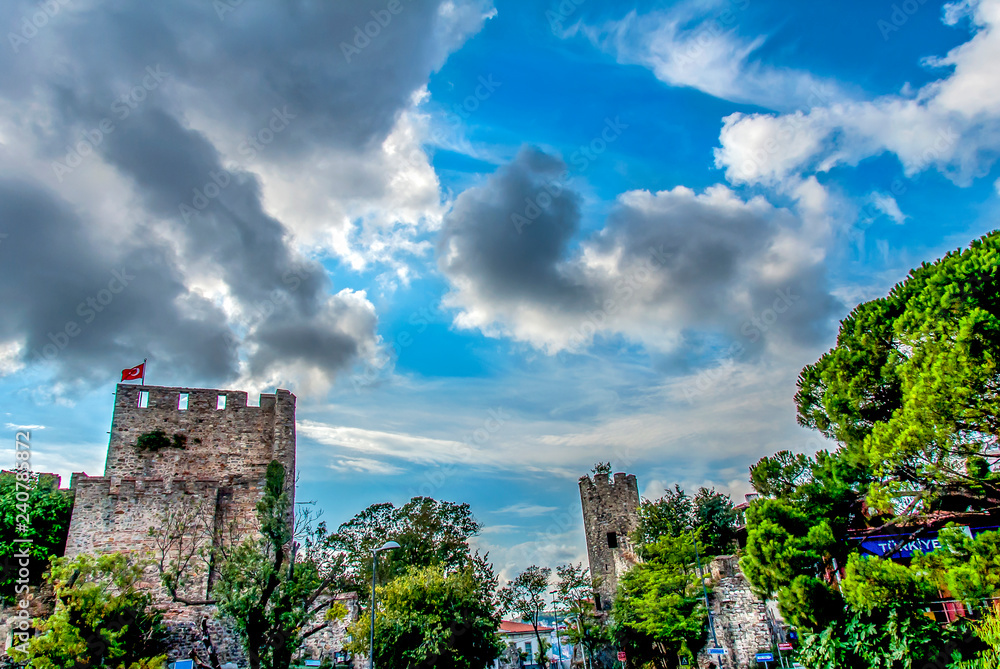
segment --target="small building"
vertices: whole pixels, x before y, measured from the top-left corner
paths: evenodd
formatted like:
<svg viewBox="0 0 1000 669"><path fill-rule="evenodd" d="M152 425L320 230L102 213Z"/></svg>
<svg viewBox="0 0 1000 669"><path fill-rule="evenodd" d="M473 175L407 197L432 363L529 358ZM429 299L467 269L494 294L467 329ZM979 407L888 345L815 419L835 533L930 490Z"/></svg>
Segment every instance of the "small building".
<svg viewBox="0 0 1000 669"><path fill-rule="evenodd" d="M535 669L539 666L536 660L538 649L538 637L532 624L503 620L498 631L499 636L506 644L507 648L501 656L493 665L493 669ZM552 627L539 625L537 632L546 640L556 630Z"/></svg>

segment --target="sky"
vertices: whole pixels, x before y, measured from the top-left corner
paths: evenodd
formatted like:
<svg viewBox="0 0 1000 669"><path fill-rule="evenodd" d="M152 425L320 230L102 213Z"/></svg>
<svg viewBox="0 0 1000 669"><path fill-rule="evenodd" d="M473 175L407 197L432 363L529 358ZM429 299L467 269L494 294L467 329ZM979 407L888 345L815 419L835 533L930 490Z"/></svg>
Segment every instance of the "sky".
<svg viewBox="0 0 1000 669"><path fill-rule="evenodd" d="M742 501L751 464L781 449L810 453L834 446L796 424L794 397L798 372L834 345L839 321L859 303L883 295L912 269L993 230L1000 186L1000 0L804 3L781 0L695 0L623 3L582 0L165 1L8 0L0 9L0 398L12 465L16 430L30 429L34 470L101 475L119 371L148 359L147 384L270 392L283 387L297 394L299 500L314 500L334 526L374 503L423 495L468 504L485 529L475 541L506 577L533 563L551 566L586 559L577 481L598 461L637 475L642 496L655 500L666 487L714 487Z"/></svg>

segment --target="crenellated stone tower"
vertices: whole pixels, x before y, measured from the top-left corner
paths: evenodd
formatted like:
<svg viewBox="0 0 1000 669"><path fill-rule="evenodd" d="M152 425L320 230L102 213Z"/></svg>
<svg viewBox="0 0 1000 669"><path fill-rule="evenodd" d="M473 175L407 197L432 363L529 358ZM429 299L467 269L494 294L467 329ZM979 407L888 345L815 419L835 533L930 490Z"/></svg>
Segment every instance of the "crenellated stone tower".
<svg viewBox="0 0 1000 669"><path fill-rule="evenodd" d="M268 464L274 459L284 464L289 494L294 495L296 444L295 421L296 397L286 389L260 396L259 406L248 406L248 393L241 391L118 384L104 476L92 476L74 472L71 482L75 497L65 554L122 552L156 554L158 546L148 530L161 526L167 512L197 509L197 532L205 541L222 542L254 531L256 505L262 496ZM172 604L164 591L154 586L158 602L166 611L166 621L189 626L207 612L197 607ZM190 601L206 600L214 574L210 567L198 573L181 595ZM170 443L155 450L141 449L136 444L140 436L161 429ZM189 642L179 630L177 654Z"/></svg>
<svg viewBox="0 0 1000 669"><path fill-rule="evenodd" d="M615 472L613 480L604 474L595 474L593 480L588 476L581 477L579 484L591 575L599 580L595 593L595 604L598 610L610 610L621 576L638 561L631 545L630 535L637 529L640 499L635 475Z"/></svg>

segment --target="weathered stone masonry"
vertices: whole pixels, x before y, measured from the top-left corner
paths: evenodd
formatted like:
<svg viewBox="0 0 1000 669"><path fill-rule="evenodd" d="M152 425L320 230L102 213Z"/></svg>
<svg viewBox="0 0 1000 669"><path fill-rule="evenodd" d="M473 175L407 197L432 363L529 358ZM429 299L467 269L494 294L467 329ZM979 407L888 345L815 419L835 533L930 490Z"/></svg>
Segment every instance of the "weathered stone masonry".
<svg viewBox="0 0 1000 669"><path fill-rule="evenodd" d="M599 610L610 610L619 580L629 568L637 562L629 537L637 529L638 523L639 494L635 475L615 473L612 482L607 475L595 474L592 481L589 476L581 477L579 484L591 575L598 580L595 603Z"/></svg>
<svg viewBox="0 0 1000 669"><path fill-rule="evenodd" d="M148 529L159 526L166 511L200 505L213 525L213 541L224 541L224 526L232 520L244 528L251 528L262 492L268 463L276 459L285 466L290 495L294 495L295 449L295 396L285 390L260 395L260 406L247 406L247 393L240 391L118 384L104 476L97 477L75 472L70 483L76 494L65 554L70 557L81 553L156 552ZM166 619L184 626L198 621L206 612L205 608L170 604L165 593L153 582L160 604L167 608ZM182 434L184 448L167 447L153 453L135 448L138 436L160 428L169 437ZM206 571L182 594L193 599L204 599L213 575ZM178 655L189 644L178 638ZM186 409L179 408L186 395ZM231 647L227 639L221 646Z"/></svg>

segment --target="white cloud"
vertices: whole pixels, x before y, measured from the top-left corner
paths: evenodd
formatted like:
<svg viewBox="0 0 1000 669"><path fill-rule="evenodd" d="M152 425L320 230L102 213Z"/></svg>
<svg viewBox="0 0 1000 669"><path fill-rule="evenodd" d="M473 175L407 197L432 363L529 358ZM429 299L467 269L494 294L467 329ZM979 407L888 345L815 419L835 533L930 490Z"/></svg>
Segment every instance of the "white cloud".
<svg viewBox="0 0 1000 669"><path fill-rule="evenodd" d="M822 261L828 236L826 191L814 180L804 180L796 191L799 210L775 207L762 197L744 199L724 185L709 186L702 194L682 186L660 192L630 191L620 195L601 229L585 238L576 239L580 218L578 196L567 187L551 198L542 188L561 163L535 150L526 149L484 183L463 192L445 218L438 264L453 286L444 303L457 310L455 325L493 336L509 336L550 352L586 349L596 337L620 335L657 351L677 351L692 331L718 333L724 338L749 337L744 346L811 344L826 333L836 302L829 296ZM527 224L518 224L513 216L544 195L550 202ZM754 319L764 314L771 319L775 308L784 315L769 326L765 337L751 335ZM793 308L774 304L790 291L795 295Z"/></svg>
<svg viewBox="0 0 1000 669"><path fill-rule="evenodd" d="M715 159L717 167L724 168L729 182L774 185L806 174L826 171L838 165L852 165L886 151L896 155L909 176L933 167L961 186L987 171L1000 151L1000 73L995 64L1000 61L1000 0L970 0L962 5L971 17L975 36L943 57L924 60L927 65L951 70L947 76L928 84L913 94L886 95L870 101L855 102L839 98L811 109L783 115L737 113L725 118Z"/></svg>
<svg viewBox="0 0 1000 669"><path fill-rule="evenodd" d="M521 517L531 517L538 516L555 511L558 507L544 506L520 502L503 508L496 511L497 514L509 514Z"/></svg>
<svg viewBox="0 0 1000 669"><path fill-rule="evenodd" d="M382 476L396 475L406 472L403 468L378 460L367 458L341 458L334 461L329 467L335 471L346 472L357 472L365 474L372 474Z"/></svg>
<svg viewBox="0 0 1000 669"><path fill-rule="evenodd" d="M754 59L754 55L766 42L765 35L747 39L740 36L737 28L748 3L687 1L664 11L641 15L633 10L623 19L600 26L578 26L592 42L615 55L620 63L641 65L648 68L662 81L672 86L690 87L722 99L755 104L774 109L786 109L809 104L830 94L831 83L822 81L805 71L768 65Z"/></svg>
<svg viewBox="0 0 1000 669"><path fill-rule="evenodd" d="M13 423L7 422L5 426L7 430L23 430L30 431L39 430L43 430L47 427L44 425L21 425Z"/></svg>
<svg viewBox="0 0 1000 669"><path fill-rule="evenodd" d="M907 216L903 214L895 198L890 195L883 193L873 193L871 196L871 201L874 207L883 213L891 219L897 224L904 224Z"/></svg>

